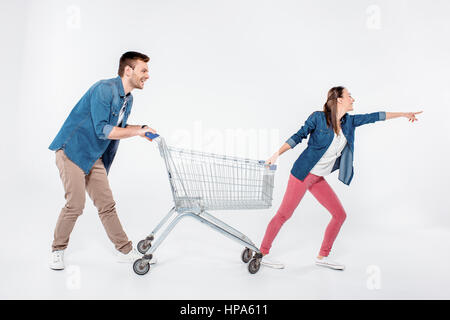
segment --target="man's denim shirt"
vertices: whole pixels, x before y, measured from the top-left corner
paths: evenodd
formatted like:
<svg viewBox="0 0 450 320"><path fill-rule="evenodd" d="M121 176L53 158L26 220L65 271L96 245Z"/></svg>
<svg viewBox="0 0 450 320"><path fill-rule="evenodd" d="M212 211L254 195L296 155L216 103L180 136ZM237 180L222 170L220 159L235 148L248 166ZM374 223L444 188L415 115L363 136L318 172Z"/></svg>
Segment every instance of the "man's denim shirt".
<svg viewBox="0 0 450 320"><path fill-rule="evenodd" d="M307 147L300 155L294 164L290 174L303 181L312 169L326 152L334 137L334 132L332 128L327 126L325 113L321 111L316 111L311 114L299 131L290 137L286 142L293 148L310 134ZM376 112L374 113L366 114L350 115L346 113L341 119L341 125L342 131L347 141L347 143L340 156L334 164L332 172L339 169L339 180L349 186L353 176L353 164L354 142L355 128L362 125L379 121L386 120L386 112Z"/></svg>
<svg viewBox="0 0 450 320"><path fill-rule="evenodd" d="M63 149L68 158L81 168L87 176L96 161L101 157L108 173L117 150L119 142L119 140L110 140L108 137L114 126L117 126L118 117L125 99L127 99L127 103L121 127L125 127L132 107L133 99L132 94L125 95L121 77L117 77L112 79L101 80L94 84L84 95L72 110L55 138L49 147L50 150L55 150Z"/></svg>

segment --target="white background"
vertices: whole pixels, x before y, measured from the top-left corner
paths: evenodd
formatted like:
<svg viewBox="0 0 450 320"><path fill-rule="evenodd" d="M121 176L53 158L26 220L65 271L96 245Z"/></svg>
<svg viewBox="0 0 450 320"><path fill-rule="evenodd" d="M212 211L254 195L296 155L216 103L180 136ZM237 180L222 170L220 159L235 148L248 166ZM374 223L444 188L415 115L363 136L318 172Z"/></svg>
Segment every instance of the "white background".
<svg viewBox="0 0 450 320"><path fill-rule="evenodd" d="M21 1L0 1L2 121L1 157L0 298L55 299L89 298L230 299L377 299L450 298L450 256L449 173L448 169L450 97L449 84L450 58L448 1L330 1L172 1ZM65 198L52 152L47 149L72 107L95 81L116 76L120 54L130 50L140 51L150 56L150 78L143 91L134 91L134 105L129 124L151 124L171 145L266 160L288 138L297 131L311 112L322 109L328 89L338 84L347 87L356 100L354 113L424 111L413 125L404 118L362 126L356 132L353 181L349 187L338 181L336 172L326 178L344 205L348 216L333 247L332 257L347 265L344 273L320 268L313 265L330 215L309 193L276 238L271 255L287 264L284 270L263 269L251 276L240 259L241 247L195 221L182 221L156 252L159 262L144 278L134 274L130 265L116 264L112 247L89 198L83 215L79 218L66 253L66 270L57 273L47 267L54 226ZM164 166L155 145L138 137L122 141L109 176L122 225L134 243L146 236L173 204ZM267 225L281 203L292 164L306 145L306 141L280 158L275 184L273 207L267 210L214 213L244 233L259 245Z"/></svg>

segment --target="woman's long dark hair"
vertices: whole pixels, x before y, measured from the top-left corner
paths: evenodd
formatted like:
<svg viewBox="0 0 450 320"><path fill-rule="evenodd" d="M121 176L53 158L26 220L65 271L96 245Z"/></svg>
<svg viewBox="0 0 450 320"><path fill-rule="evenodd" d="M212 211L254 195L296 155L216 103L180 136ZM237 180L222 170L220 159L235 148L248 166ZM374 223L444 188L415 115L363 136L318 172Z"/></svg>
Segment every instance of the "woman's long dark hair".
<svg viewBox="0 0 450 320"><path fill-rule="evenodd" d="M337 113L337 99L341 97L342 97L343 91L345 88L341 86L331 88L328 92L326 104L324 104L323 110L326 116L327 125L328 127L332 126L333 130L336 134L338 134Z"/></svg>

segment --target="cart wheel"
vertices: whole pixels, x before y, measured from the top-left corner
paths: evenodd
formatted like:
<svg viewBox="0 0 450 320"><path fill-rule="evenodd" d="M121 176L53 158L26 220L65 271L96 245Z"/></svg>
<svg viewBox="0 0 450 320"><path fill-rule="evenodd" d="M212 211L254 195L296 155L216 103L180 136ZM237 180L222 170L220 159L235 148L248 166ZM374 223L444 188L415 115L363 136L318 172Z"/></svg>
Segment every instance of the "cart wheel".
<svg viewBox="0 0 450 320"><path fill-rule="evenodd" d="M146 240L142 240L138 242L137 247L138 251L142 254L146 254L146 252L150 249L151 245L150 241Z"/></svg>
<svg viewBox="0 0 450 320"><path fill-rule="evenodd" d="M245 248L243 252L242 253L241 257L243 262L246 263L247 263L251 260L253 255L253 251L250 249L249 248Z"/></svg>
<svg viewBox="0 0 450 320"><path fill-rule="evenodd" d="M254 274L259 271L260 267L260 263L259 259L252 259L249 264L248 269L251 274Z"/></svg>
<svg viewBox="0 0 450 320"><path fill-rule="evenodd" d="M150 265L147 261L147 263L143 263L143 259L139 259L134 262L133 267L134 272L139 275L145 275L150 269Z"/></svg>

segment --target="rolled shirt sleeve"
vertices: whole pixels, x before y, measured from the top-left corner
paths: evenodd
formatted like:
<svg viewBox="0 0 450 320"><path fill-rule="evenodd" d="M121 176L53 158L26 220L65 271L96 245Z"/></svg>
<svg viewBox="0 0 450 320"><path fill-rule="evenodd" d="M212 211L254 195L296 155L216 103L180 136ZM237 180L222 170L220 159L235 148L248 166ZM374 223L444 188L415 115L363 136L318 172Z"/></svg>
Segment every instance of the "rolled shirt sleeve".
<svg viewBox="0 0 450 320"><path fill-rule="evenodd" d="M105 126L104 124L103 131L103 135L105 137L100 139L108 139L109 134L110 134L114 127L115 126L109 125L111 124L106 124Z"/></svg>
<svg viewBox="0 0 450 320"><path fill-rule="evenodd" d="M376 122L377 121L384 121L386 118L386 112L375 112L373 113L363 114L352 115L353 126L356 127L367 124Z"/></svg>
<svg viewBox="0 0 450 320"><path fill-rule="evenodd" d="M298 144L304 139L314 130L316 126L315 117L316 112L313 112L308 118L305 122L305 124L300 128L298 132L292 135L286 142L286 143L290 145L291 148L293 148Z"/></svg>
<svg viewBox="0 0 450 320"><path fill-rule="evenodd" d="M93 91L91 97L91 116L96 135L99 139L106 140L114 127L108 123L110 115L111 110L112 94L112 88L107 84L99 84Z"/></svg>

